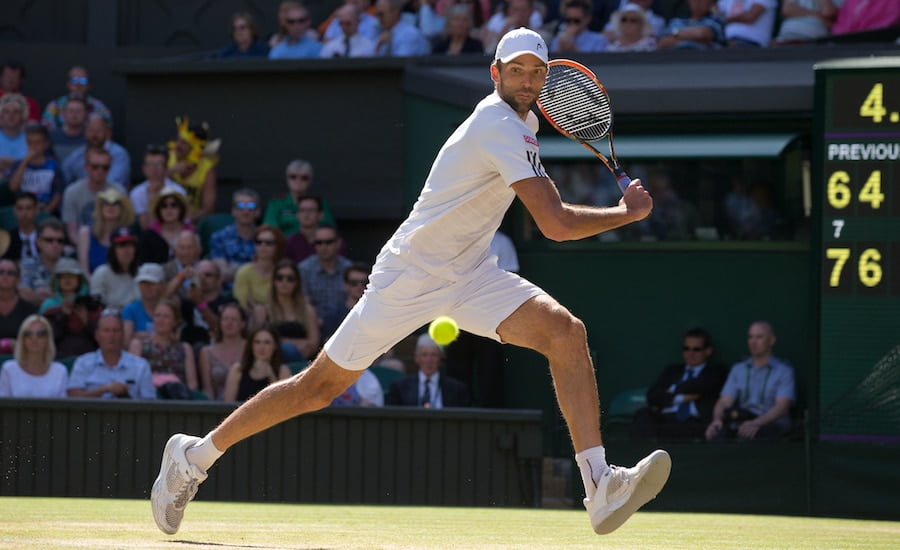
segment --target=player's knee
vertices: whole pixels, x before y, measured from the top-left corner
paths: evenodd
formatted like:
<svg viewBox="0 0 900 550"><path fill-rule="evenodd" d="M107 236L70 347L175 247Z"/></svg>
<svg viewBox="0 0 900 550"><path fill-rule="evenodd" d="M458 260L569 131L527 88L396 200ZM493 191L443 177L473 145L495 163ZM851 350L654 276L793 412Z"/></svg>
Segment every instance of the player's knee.
<svg viewBox="0 0 900 550"><path fill-rule="evenodd" d="M546 334L546 348L545 355L551 356L555 355L572 353L572 351L584 348L586 340L586 329L584 324L581 320L570 313L564 310L557 315Z"/></svg>

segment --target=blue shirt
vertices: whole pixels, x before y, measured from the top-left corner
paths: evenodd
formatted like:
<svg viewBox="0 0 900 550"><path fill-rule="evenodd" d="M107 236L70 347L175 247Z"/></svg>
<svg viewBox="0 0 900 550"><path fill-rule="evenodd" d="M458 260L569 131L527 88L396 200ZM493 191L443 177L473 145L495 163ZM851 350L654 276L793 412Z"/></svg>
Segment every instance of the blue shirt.
<svg viewBox="0 0 900 550"><path fill-rule="evenodd" d="M339 255L334 272L329 272L323 268L317 255L313 255L300 262L298 268L301 274L302 284L304 293L314 306L318 315L322 320L322 331L323 337L328 337L334 332L343 319L345 311L346 293L343 280L344 272L353 263L348 259Z"/></svg>
<svg viewBox="0 0 900 550"><path fill-rule="evenodd" d="M269 59L285 59L308 58L318 58L322 44L305 36L298 41L293 43L289 43L290 38L287 38L272 48L268 55Z"/></svg>
<svg viewBox="0 0 900 550"><path fill-rule="evenodd" d="M415 27L401 20L391 29L391 39L389 44L382 44L376 53L378 56L389 57L398 57L424 55L428 55L431 50L429 43L422 33Z"/></svg>
<svg viewBox="0 0 900 550"><path fill-rule="evenodd" d="M121 313L122 321L131 321L134 325L134 332L149 332L153 330L152 318L145 308L141 300L138 299L125 306Z"/></svg>
<svg viewBox="0 0 900 550"><path fill-rule="evenodd" d="M125 188L129 188L131 183L131 172L130 157L127 151L122 146L111 141L107 140L103 147L111 154L111 165L107 177L107 181L114 182ZM87 177L85 162L86 144L74 149L63 161L62 168L65 186L79 179Z"/></svg>
<svg viewBox="0 0 900 550"><path fill-rule="evenodd" d="M223 259L230 264L244 264L252 261L255 251L255 244L253 238L246 240L240 237L235 225L231 224L213 233L210 239L210 251L209 255L210 259Z"/></svg>
<svg viewBox="0 0 900 550"><path fill-rule="evenodd" d="M0 158L11 158L17 160L21 160L27 152L27 146L24 131L11 138L4 133L0 131Z"/></svg>
<svg viewBox="0 0 900 550"><path fill-rule="evenodd" d="M575 36L574 43L578 51L586 53L591 52L600 52L605 50L608 42L604 36L598 32L586 30ZM559 37L558 35L552 39L550 47L550 52L558 52L558 47Z"/></svg>
<svg viewBox="0 0 900 550"><path fill-rule="evenodd" d="M150 366L146 360L122 350L118 363L111 367L104 362L101 350L97 350L78 357L73 366L69 378L68 388L88 391L115 382L122 382L128 386L130 398L139 399L156 399L156 391L153 385ZM114 398L113 394L104 394L102 398Z"/></svg>
<svg viewBox="0 0 900 550"><path fill-rule="evenodd" d="M63 177L59 162L54 158L47 156L42 164L36 165L28 164L23 175L22 184L20 190L30 192L36 195L39 202L46 205L56 193L62 193L63 185ZM14 173L17 169L21 161L17 161L12 166L10 170L10 174Z"/></svg>
<svg viewBox="0 0 900 550"><path fill-rule="evenodd" d="M710 28L713 32L713 39L709 44L691 41L683 41L678 44L677 48L692 49L709 49L723 47L726 41L725 36L725 23L721 18L710 14L698 20L693 20L689 18L672 18L666 28L668 35L677 30L704 26Z"/></svg>
<svg viewBox="0 0 900 550"><path fill-rule="evenodd" d="M238 58L261 57L267 57L269 53L269 49L268 45L260 41L254 41L246 51L241 51L235 42L233 42L222 48L216 55L217 58Z"/></svg>
<svg viewBox="0 0 900 550"><path fill-rule="evenodd" d="M720 394L731 396L735 401L735 406L745 409L758 415L762 415L774 406L776 398L783 397L795 401L795 389L794 370L784 361L775 357L771 357L767 365L760 367L754 367L751 358L734 364L723 387ZM786 414L780 421L790 421Z"/></svg>

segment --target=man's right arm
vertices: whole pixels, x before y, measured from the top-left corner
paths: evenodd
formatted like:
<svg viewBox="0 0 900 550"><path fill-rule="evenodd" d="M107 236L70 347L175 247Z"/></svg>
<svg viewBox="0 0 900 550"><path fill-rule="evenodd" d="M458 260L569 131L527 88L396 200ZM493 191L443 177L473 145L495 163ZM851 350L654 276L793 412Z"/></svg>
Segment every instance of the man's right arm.
<svg viewBox="0 0 900 550"><path fill-rule="evenodd" d="M533 177L520 180L512 184L512 188L531 214L543 234L548 238L555 241L577 240L593 236L608 230L614 229L645 218L649 215L653 205L652 199L639 180L633 180L619 204L613 207L600 207L568 204L563 202L556 187L548 177Z"/></svg>

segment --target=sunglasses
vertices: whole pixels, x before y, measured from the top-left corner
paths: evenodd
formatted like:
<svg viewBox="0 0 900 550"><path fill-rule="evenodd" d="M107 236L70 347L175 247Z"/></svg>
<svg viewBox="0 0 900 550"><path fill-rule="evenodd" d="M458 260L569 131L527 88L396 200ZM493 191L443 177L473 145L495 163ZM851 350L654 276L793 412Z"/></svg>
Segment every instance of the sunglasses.
<svg viewBox="0 0 900 550"><path fill-rule="evenodd" d="M119 205L121 204L119 200L109 200L103 199L102 201L103 205Z"/></svg>
<svg viewBox="0 0 900 550"><path fill-rule="evenodd" d="M291 25L305 23L310 21L309 17L302 17L300 18L292 19L288 19L287 18L286 23Z"/></svg>
<svg viewBox="0 0 900 550"><path fill-rule="evenodd" d="M274 246L275 244L275 240L271 239L255 239L255 244L257 245Z"/></svg>
<svg viewBox="0 0 900 550"><path fill-rule="evenodd" d="M41 338L47 337L48 333L46 330L40 330L35 331L27 330L23 331L23 337L31 337L35 336Z"/></svg>
<svg viewBox="0 0 900 550"><path fill-rule="evenodd" d="M98 170L109 171L110 169L110 164L99 164L91 163L89 164L88 165L89 169L94 170Z"/></svg>
<svg viewBox="0 0 900 550"><path fill-rule="evenodd" d="M176 201L167 201L160 203L160 208L180 208L181 204Z"/></svg>
<svg viewBox="0 0 900 550"><path fill-rule="evenodd" d="M44 237L42 237L41 240L48 243L55 244L64 244L65 241L64 238Z"/></svg>
<svg viewBox="0 0 900 550"><path fill-rule="evenodd" d="M564 20L568 23L575 24L580 24L582 21L582 19L578 18L568 18Z"/></svg>
<svg viewBox="0 0 900 550"><path fill-rule="evenodd" d="M310 180L311 176L308 174L288 174L288 179L294 180L297 179L306 180Z"/></svg>
<svg viewBox="0 0 900 550"><path fill-rule="evenodd" d="M274 280L278 282L296 282L296 278L292 275L283 275L279 274L274 277Z"/></svg>
<svg viewBox="0 0 900 550"><path fill-rule="evenodd" d="M350 286L358 287L359 286L364 286L366 285L368 281L364 279L352 279L345 282Z"/></svg>
<svg viewBox="0 0 900 550"><path fill-rule="evenodd" d="M256 210L256 203L252 201L240 201L235 203L234 202L234 207L240 210Z"/></svg>
<svg viewBox="0 0 900 550"><path fill-rule="evenodd" d="M624 23L640 23L642 19L636 18L621 18L621 22Z"/></svg>
<svg viewBox="0 0 900 550"><path fill-rule="evenodd" d="M338 240L336 239L323 239L319 240L315 240L313 245L328 245L333 244Z"/></svg>
<svg viewBox="0 0 900 550"><path fill-rule="evenodd" d="M86 85L89 83L89 79L86 77L72 77L68 80L71 84L80 85Z"/></svg>
<svg viewBox="0 0 900 550"><path fill-rule="evenodd" d="M9 269L0 269L0 275L5 275L10 276L17 277L19 276L19 272L15 270Z"/></svg>
<svg viewBox="0 0 900 550"><path fill-rule="evenodd" d="M696 347L684 346L682 347L683 351L699 352L704 350L706 348L700 347Z"/></svg>

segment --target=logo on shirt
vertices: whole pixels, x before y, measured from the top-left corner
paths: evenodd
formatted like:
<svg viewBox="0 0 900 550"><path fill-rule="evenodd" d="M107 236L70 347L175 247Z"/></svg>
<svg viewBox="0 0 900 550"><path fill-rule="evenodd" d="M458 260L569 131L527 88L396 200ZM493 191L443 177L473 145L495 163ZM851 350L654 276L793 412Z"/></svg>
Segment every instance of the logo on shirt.
<svg viewBox="0 0 900 550"><path fill-rule="evenodd" d="M537 141L536 138L527 135L523 135L523 138L525 142L534 146L537 147L539 146Z"/></svg>

